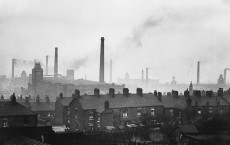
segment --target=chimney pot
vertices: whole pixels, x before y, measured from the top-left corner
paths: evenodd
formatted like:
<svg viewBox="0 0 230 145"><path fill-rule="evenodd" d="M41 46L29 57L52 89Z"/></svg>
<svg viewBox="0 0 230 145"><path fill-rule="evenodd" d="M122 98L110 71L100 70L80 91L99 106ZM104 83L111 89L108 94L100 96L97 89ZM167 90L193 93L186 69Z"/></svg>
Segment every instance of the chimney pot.
<svg viewBox="0 0 230 145"><path fill-rule="evenodd" d="M11 101L13 105L16 103L16 97L14 92L13 95L11 97Z"/></svg>
<svg viewBox="0 0 230 145"><path fill-rule="evenodd" d="M123 95L127 96L128 98L129 94L129 89L127 88L123 88Z"/></svg>
<svg viewBox="0 0 230 145"><path fill-rule="evenodd" d="M74 95L73 93L73 98L79 98L80 96L80 91L77 89L76 88Z"/></svg>
<svg viewBox="0 0 230 145"><path fill-rule="evenodd" d="M59 95L60 100L63 99L63 94L61 92Z"/></svg>
<svg viewBox="0 0 230 145"><path fill-rule="evenodd" d="M94 95L96 96L100 96L100 90L97 88L95 88L94 91Z"/></svg>
<svg viewBox="0 0 230 145"><path fill-rule="evenodd" d="M154 90L154 96L157 96L157 90Z"/></svg>
<svg viewBox="0 0 230 145"><path fill-rule="evenodd" d="M36 103L40 104L38 103L40 103L40 98L38 94L36 98Z"/></svg>
<svg viewBox="0 0 230 145"><path fill-rule="evenodd" d="M115 89L114 88L110 88L109 90L109 94L111 97L115 97Z"/></svg>
<svg viewBox="0 0 230 145"><path fill-rule="evenodd" d="M4 96L2 94L1 96L1 100L4 100Z"/></svg>
<svg viewBox="0 0 230 145"><path fill-rule="evenodd" d="M137 90L136 90L138 95L142 97L143 96L143 92L142 88L137 88Z"/></svg>

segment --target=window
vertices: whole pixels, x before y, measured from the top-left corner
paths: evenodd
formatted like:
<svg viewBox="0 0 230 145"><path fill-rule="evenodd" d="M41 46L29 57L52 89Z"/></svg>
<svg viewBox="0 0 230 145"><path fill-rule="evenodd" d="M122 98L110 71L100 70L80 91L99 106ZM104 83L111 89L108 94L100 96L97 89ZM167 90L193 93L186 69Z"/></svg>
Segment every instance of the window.
<svg viewBox="0 0 230 145"><path fill-rule="evenodd" d="M94 119L93 115L90 115L89 118L89 120L94 120Z"/></svg>
<svg viewBox="0 0 230 145"><path fill-rule="evenodd" d="M68 125L70 122L69 118L67 121Z"/></svg>
<svg viewBox="0 0 230 145"><path fill-rule="evenodd" d="M181 113L182 114L180 110L179 112L179 117L181 117Z"/></svg>
<svg viewBox="0 0 230 145"><path fill-rule="evenodd" d="M3 119L2 122L2 127L8 127L8 120L7 119Z"/></svg>
<svg viewBox="0 0 230 145"><path fill-rule="evenodd" d="M125 110L123 112L123 118L127 118L128 116L128 112L129 111Z"/></svg>
<svg viewBox="0 0 230 145"><path fill-rule="evenodd" d="M211 106L209 109L209 113L212 114L213 112L213 108Z"/></svg>
<svg viewBox="0 0 230 145"><path fill-rule="evenodd" d="M142 108L137 108L137 117L140 117L141 116L141 112Z"/></svg>
<svg viewBox="0 0 230 145"><path fill-rule="evenodd" d="M198 108L198 114L201 115L202 111L201 113L201 108Z"/></svg>
<svg viewBox="0 0 230 145"><path fill-rule="evenodd" d="M93 123L89 123L89 130L93 130L93 125L94 127Z"/></svg>
<svg viewBox="0 0 230 145"><path fill-rule="evenodd" d="M151 108L151 116L154 116L155 114L155 108Z"/></svg>
<svg viewBox="0 0 230 145"><path fill-rule="evenodd" d="M175 115L174 114L174 110L172 109L169 110L171 116Z"/></svg>
<svg viewBox="0 0 230 145"><path fill-rule="evenodd" d="M223 114L223 109L220 109L220 114Z"/></svg>

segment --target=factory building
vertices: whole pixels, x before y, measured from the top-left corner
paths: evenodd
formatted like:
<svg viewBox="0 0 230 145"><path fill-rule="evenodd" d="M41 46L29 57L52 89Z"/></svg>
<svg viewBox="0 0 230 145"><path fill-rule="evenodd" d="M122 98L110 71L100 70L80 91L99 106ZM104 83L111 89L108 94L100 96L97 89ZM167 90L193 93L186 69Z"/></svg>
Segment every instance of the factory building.
<svg viewBox="0 0 230 145"><path fill-rule="evenodd" d="M51 101L55 101L57 96L61 93L65 96L71 96L75 89L76 89L80 90L81 94L81 95L88 94L88 95L93 94L95 88L96 88L100 89L102 93L106 94L109 90L110 87L115 88L116 93L121 92L124 87L124 85L117 85L113 84L105 83L104 78L104 37L102 37L101 40L100 70L99 71L99 82L87 80L82 79L74 80L74 70L67 70L67 76L63 76L59 74L58 73L58 49L59 48L55 47L55 55L54 74L53 76L49 75L43 75L43 70L41 67L40 63L36 62L34 67L32 70L32 80L28 85L28 91L23 88L22 89L22 94L25 95L31 95L33 99L34 98L39 94L40 98L44 98L45 96L49 96ZM48 64L45 65L48 66Z"/></svg>

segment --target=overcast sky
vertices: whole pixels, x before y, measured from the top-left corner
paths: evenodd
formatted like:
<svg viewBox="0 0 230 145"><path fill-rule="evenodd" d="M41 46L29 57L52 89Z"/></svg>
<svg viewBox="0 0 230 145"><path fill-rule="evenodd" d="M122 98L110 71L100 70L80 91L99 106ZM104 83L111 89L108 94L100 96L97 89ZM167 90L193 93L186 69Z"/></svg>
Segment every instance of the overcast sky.
<svg viewBox="0 0 230 145"><path fill-rule="evenodd" d="M179 83L196 82L196 75L197 61L201 61L201 83L216 83L219 76L223 72L225 67L230 67L230 0L119 0L19 0L0 0L0 75L6 74L9 78L11 75L11 59L15 58L19 60L28 60L26 64L22 61L16 65L16 74L18 77L23 69L30 73L33 66L31 62L35 59L40 60L45 72L45 59L46 55L50 56L49 62L50 74L53 74L54 52L55 47L59 47L59 72L66 76L66 69L75 69L75 74L76 78L83 78L87 74L87 79L98 80L99 72L100 37L105 37L105 67L106 81L109 81L109 60L113 59L113 81L117 81L118 76L123 78L126 72L130 73L130 78L141 78L141 70L149 66L149 78L158 79L163 83L171 81L173 75ZM228 79L230 81L230 73Z"/></svg>

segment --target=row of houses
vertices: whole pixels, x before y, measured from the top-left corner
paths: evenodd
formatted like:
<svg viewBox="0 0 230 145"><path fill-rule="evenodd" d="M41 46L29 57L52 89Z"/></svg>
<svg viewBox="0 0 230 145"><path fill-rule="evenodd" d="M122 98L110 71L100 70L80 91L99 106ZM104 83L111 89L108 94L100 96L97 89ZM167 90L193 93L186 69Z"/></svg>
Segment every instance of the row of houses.
<svg viewBox="0 0 230 145"><path fill-rule="evenodd" d="M81 96L79 90L76 90L72 97L64 97L61 93L55 104L55 123L58 125L66 125L71 131L82 130L93 130L118 129L122 129L125 127L134 127L139 125L142 126L148 124L158 125L166 123L173 119L175 124L191 123L200 118L206 118L208 119L216 115L224 115L230 111L230 105L229 101L230 95L228 90L223 96L219 93L224 90L222 90L218 93L213 93L213 95L198 96L194 95L190 96L188 91L186 90L182 96L178 96L178 92L174 91L163 96L161 92L147 93L143 93L142 88L137 88L136 93L134 94L129 93L129 88L123 88L123 93L115 94L113 88L110 88L108 94L104 95L100 94L100 89L94 89L94 95L85 95Z"/></svg>
<svg viewBox="0 0 230 145"><path fill-rule="evenodd" d="M230 110L230 90L224 92L222 88L217 92L208 91L201 93L196 93L199 91L194 91L191 94L191 90L186 90L183 95L178 95L178 91L173 91L164 95L160 92L155 91L152 93L143 93L142 88L137 88L136 93L129 93L129 88L124 88L122 93L115 94L115 90L111 87L108 94L101 94L99 89L94 89L94 95L80 95L80 91L76 89L72 96L65 97L61 92L58 98L57 96L56 102L51 102L47 95L44 100L37 96L35 100L31 100L31 96L24 99L21 97L16 101L38 115L38 125L52 125L65 126L72 131L83 130L95 130L93 131L111 129L123 129L126 127L132 127L148 125L159 125L171 122L172 120L174 124L179 124L192 123L202 118L209 119L216 115L225 116ZM1 102L8 101L2 97L1 97Z"/></svg>

